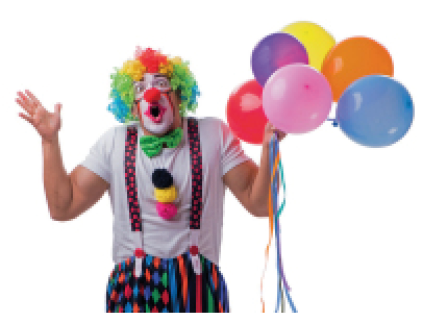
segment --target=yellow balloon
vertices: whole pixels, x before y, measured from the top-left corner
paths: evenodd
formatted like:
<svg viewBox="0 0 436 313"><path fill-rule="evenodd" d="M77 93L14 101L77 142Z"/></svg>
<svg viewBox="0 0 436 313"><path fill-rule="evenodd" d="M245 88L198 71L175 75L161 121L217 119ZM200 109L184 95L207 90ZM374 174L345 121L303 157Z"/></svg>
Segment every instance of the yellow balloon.
<svg viewBox="0 0 436 313"><path fill-rule="evenodd" d="M320 71L322 66L323 61L327 54L336 43L335 40L328 32L318 25L310 22L297 22L289 25L282 29L282 31L291 35L297 38L303 45L305 47L308 54L309 61L309 65Z"/></svg>

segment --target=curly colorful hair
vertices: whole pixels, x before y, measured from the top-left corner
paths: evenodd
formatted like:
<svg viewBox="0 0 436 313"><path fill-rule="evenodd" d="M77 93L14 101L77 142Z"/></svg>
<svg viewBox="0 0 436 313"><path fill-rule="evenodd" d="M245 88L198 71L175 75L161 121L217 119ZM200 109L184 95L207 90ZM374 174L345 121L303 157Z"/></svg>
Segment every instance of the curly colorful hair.
<svg viewBox="0 0 436 313"><path fill-rule="evenodd" d="M137 48L134 60L129 60L124 63L121 69L116 69L115 73L111 75L111 91L110 96L112 100L108 107L109 111L114 114L116 120L122 123L126 123L139 120L132 113L135 97L134 82L141 80L145 73L159 73L167 76L170 81L172 89L180 96L181 102L179 110L181 116L185 116L188 111L194 112L197 107L197 98L199 95L198 85L193 75L188 66L188 62L182 61L180 57L169 58L168 56L162 54L158 51L149 48L145 49Z"/></svg>

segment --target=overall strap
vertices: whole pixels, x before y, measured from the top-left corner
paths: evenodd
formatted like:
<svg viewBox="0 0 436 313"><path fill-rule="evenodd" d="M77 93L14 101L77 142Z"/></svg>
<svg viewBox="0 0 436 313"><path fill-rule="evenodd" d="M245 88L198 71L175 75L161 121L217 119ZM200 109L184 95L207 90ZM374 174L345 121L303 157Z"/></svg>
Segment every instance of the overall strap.
<svg viewBox="0 0 436 313"><path fill-rule="evenodd" d="M198 242L199 241L201 217L203 207L202 198L202 156L198 126L198 121L193 118L188 118L188 132L190 148L191 169L192 183L192 193L190 219L190 251L191 259L194 271L197 276L197 284L196 289L197 293L197 298L201 300L201 264L199 255ZM201 308L197 304L197 309Z"/></svg>
<svg viewBox="0 0 436 313"><path fill-rule="evenodd" d="M127 132L125 144L125 155L124 159L125 165L125 181L128 201L129 209L129 213L131 224L131 231L142 231L142 224L140 216L140 211L138 199L137 195L136 174L136 159L137 139L138 135L137 128L133 126L127 128Z"/></svg>

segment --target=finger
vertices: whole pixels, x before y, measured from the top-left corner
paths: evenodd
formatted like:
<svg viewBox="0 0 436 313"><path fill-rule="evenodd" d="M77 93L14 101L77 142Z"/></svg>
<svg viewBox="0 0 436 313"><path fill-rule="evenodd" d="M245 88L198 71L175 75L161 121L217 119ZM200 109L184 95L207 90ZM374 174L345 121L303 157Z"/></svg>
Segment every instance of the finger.
<svg viewBox="0 0 436 313"><path fill-rule="evenodd" d="M283 138L285 138L287 134L287 133L280 131L278 131L278 137L280 142Z"/></svg>
<svg viewBox="0 0 436 313"><path fill-rule="evenodd" d="M27 96L26 95L25 96L23 92L19 91L18 93L17 91L17 94L19 97L23 102L29 102L29 100Z"/></svg>
<svg viewBox="0 0 436 313"><path fill-rule="evenodd" d="M23 105L24 105L29 109L27 110L35 111L33 110L37 107L36 106L30 98L25 95L25 94L21 92L17 92L18 95L20 100L22 101Z"/></svg>
<svg viewBox="0 0 436 313"><path fill-rule="evenodd" d="M268 132L270 132L274 130L274 126L269 122L267 122L265 127L265 131Z"/></svg>
<svg viewBox="0 0 436 313"><path fill-rule="evenodd" d="M20 111L19 116L22 118L27 121L33 126L34 126L33 118L29 116L27 116L23 113L21 112Z"/></svg>
<svg viewBox="0 0 436 313"><path fill-rule="evenodd" d="M34 111L34 110L31 109L29 105L25 103L22 99L18 98L14 100L16 100L16 101L28 114L33 115Z"/></svg>
<svg viewBox="0 0 436 313"><path fill-rule="evenodd" d="M41 103L30 91L26 89L25 92L26 94L31 100L35 105L41 105Z"/></svg>

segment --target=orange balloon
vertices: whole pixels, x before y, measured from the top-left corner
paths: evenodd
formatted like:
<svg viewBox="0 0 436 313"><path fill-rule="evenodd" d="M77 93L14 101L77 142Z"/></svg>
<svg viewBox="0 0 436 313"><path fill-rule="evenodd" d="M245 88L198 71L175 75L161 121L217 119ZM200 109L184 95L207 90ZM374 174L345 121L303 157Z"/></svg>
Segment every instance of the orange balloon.
<svg viewBox="0 0 436 313"><path fill-rule="evenodd" d="M325 76L329 82L332 89L334 101L338 101L341 95L351 83L360 78L369 75L381 74L382 75L393 76L393 62L391 56L385 47L372 39L364 37L352 37L341 42L332 48L324 60L321 71Z"/></svg>

